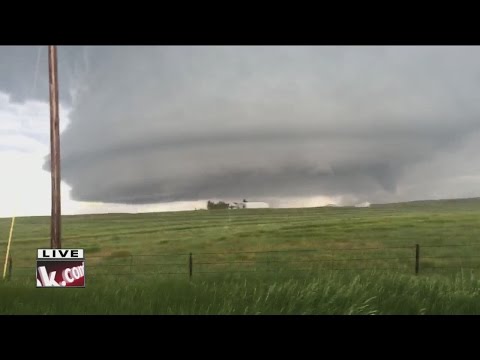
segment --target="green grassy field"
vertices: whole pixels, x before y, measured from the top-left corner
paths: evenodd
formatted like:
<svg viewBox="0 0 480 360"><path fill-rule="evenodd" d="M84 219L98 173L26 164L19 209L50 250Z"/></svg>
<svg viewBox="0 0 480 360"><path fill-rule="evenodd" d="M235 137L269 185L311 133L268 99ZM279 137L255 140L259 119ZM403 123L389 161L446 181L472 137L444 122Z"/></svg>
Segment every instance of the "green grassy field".
<svg viewBox="0 0 480 360"><path fill-rule="evenodd" d="M442 314L480 314L480 305L477 300L480 284L477 268L480 264L480 199L452 201L422 202L372 206L367 208L260 209L199 211L141 214L118 214L63 217L63 248L85 248L87 288L83 289L36 289L34 280L36 248L49 247L49 217L17 218L11 252L13 263L12 280L0 283L0 313L75 314L135 313L158 314ZM2 271L10 219L0 219L0 251ZM415 275L415 244L420 244L420 273ZM189 253L193 257L193 278L189 280Z"/></svg>

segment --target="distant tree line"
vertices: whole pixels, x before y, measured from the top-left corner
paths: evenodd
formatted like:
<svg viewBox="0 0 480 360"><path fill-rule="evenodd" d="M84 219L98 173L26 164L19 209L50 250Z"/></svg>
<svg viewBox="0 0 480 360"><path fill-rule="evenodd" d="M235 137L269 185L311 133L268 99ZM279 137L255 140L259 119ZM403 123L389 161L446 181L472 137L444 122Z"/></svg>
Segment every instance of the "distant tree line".
<svg viewBox="0 0 480 360"><path fill-rule="evenodd" d="M207 204L207 208L208 210L223 209L228 209L229 207L229 203L226 203L222 201L220 201L217 203L210 201L209 200Z"/></svg>

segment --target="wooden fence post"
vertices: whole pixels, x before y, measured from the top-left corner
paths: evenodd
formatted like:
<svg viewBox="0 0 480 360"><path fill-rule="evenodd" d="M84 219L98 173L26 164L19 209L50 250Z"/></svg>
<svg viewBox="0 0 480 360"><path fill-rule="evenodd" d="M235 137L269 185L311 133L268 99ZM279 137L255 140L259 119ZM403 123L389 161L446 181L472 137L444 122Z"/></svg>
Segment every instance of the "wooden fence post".
<svg viewBox="0 0 480 360"><path fill-rule="evenodd" d="M191 252L189 255L189 277L190 281L192 279L193 271L193 257Z"/></svg>
<svg viewBox="0 0 480 360"><path fill-rule="evenodd" d="M416 249L415 254L415 274L418 275L420 268L420 245L418 244L416 244L415 249Z"/></svg>

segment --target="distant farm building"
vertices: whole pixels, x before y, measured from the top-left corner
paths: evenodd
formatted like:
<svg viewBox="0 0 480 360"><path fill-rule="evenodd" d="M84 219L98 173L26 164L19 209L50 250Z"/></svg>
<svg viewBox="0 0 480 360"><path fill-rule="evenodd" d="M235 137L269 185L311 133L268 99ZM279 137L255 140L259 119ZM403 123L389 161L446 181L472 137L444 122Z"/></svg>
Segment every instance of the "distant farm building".
<svg viewBox="0 0 480 360"><path fill-rule="evenodd" d="M252 201L243 200L242 202L233 202L230 206L231 209L250 209L265 208L269 208L269 204L264 202Z"/></svg>
<svg viewBox="0 0 480 360"><path fill-rule="evenodd" d="M247 202L246 204L245 202L245 207L248 208L269 208L269 204L268 204L264 202Z"/></svg>
<svg viewBox="0 0 480 360"><path fill-rule="evenodd" d="M241 203L234 202L230 205L230 209L244 209L245 207L245 203L241 202Z"/></svg>

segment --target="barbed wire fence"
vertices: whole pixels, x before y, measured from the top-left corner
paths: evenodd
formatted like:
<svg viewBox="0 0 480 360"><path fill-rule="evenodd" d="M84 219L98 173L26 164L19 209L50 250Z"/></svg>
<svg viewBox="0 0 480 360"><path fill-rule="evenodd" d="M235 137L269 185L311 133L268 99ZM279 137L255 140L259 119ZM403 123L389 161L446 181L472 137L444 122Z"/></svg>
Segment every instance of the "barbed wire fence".
<svg viewBox="0 0 480 360"><path fill-rule="evenodd" d="M342 248L293 249L271 250L216 252L203 252L132 254L125 252L113 253L109 255L86 255L86 273L87 277L108 276L131 276L142 275L183 276L190 279L205 274L308 272L384 270L418 274L444 270L480 269L480 243L463 244L424 245L416 244L408 246ZM35 276L35 264L31 266L10 268L9 278Z"/></svg>

